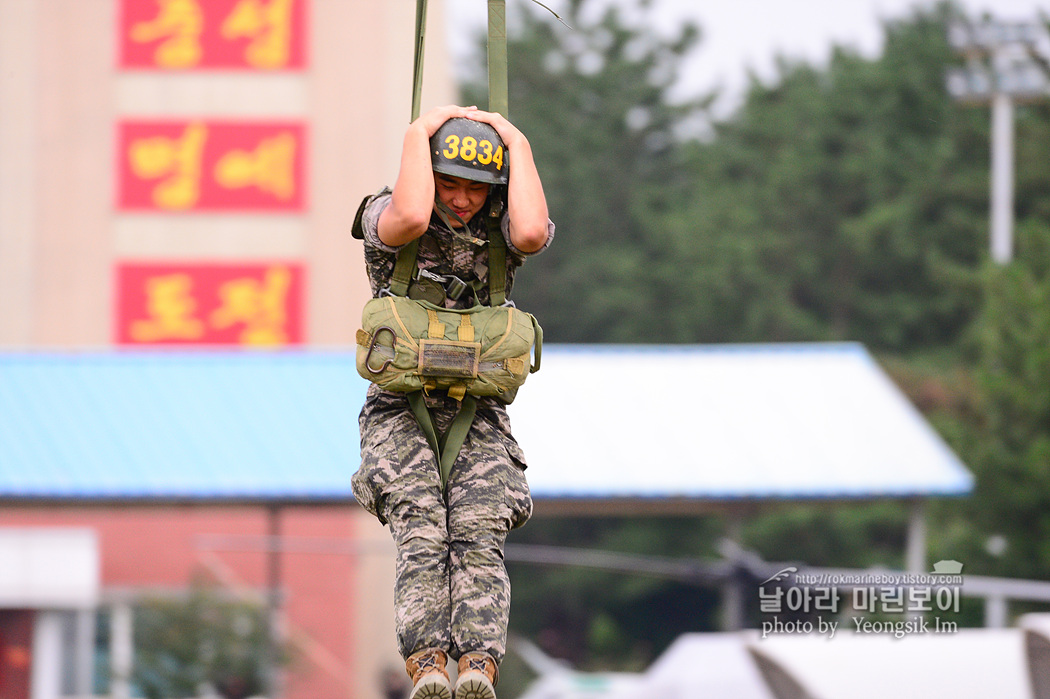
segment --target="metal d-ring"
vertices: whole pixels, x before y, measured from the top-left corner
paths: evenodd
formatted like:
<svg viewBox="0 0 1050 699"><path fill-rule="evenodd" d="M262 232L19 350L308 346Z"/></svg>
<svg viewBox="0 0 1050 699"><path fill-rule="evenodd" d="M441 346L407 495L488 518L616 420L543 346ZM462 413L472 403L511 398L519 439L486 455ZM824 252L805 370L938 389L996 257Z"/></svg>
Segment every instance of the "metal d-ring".
<svg viewBox="0 0 1050 699"><path fill-rule="evenodd" d="M369 361L373 351L376 347L379 334L384 330L390 333L393 337L395 346L397 337L395 331L391 328L387 326L380 326L374 331L370 345L364 361L365 366L368 371L373 374L380 374L394 361L393 357L387 360L377 369L373 370L370 365Z"/></svg>

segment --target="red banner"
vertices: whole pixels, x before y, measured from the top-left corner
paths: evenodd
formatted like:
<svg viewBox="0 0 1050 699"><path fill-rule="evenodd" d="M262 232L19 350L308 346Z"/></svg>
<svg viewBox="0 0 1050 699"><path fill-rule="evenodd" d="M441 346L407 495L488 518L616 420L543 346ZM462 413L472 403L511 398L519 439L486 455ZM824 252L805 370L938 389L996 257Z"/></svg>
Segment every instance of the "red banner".
<svg viewBox="0 0 1050 699"><path fill-rule="evenodd" d="M306 134L302 123L271 122L176 121L124 121L118 125L118 207L124 210L201 211L301 211L304 207Z"/></svg>
<svg viewBox="0 0 1050 699"><path fill-rule="evenodd" d="M266 264L217 264L119 263L116 272L116 343L122 345L219 345L274 346L297 345L303 343L303 325L304 274L300 264L282 262Z"/></svg>
<svg viewBox="0 0 1050 699"><path fill-rule="evenodd" d="M248 70L302 70L305 66L306 24L306 0L120 0L119 66L126 69L173 70L243 69Z"/></svg>

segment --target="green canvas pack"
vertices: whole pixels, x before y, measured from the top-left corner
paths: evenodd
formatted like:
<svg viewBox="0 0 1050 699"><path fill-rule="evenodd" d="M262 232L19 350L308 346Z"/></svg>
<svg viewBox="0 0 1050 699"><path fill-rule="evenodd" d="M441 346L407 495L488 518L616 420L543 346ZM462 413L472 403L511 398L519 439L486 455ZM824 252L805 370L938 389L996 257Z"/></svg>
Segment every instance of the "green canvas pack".
<svg viewBox="0 0 1050 699"><path fill-rule="evenodd" d="M389 391L411 393L441 390L459 401L468 396L494 396L509 404L529 374L539 370L542 346L542 330L535 317L506 301L506 244L499 226L502 202L494 198L486 214L489 245L489 278L490 306L475 305L466 309L448 309L420 296L420 272L415 268L419 239L406 244L399 252L388 290L367 302L362 312L362 327L357 333L356 365L360 376ZM370 200L389 191L385 189L363 201L355 218L353 233L355 238L363 238L361 227L362 212ZM439 213L450 227L447 208L438 203ZM441 287L430 285L430 291Z"/></svg>
<svg viewBox="0 0 1050 699"><path fill-rule="evenodd" d="M534 316L512 306L477 306L467 309L446 309L429 302L388 295L368 301L363 311L362 326L357 335L357 368L360 375L386 390L398 392L445 390L452 398L461 399L467 394L474 396L494 396L509 404L529 374L539 370L542 344L542 331ZM535 363L530 362L534 351Z"/></svg>

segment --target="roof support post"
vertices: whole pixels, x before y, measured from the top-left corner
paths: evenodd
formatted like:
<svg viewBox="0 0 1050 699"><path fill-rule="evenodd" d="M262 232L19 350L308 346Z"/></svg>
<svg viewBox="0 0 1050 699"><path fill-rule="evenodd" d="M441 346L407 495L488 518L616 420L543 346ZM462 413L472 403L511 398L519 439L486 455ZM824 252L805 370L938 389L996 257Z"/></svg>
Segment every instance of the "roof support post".
<svg viewBox="0 0 1050 699"><path fill-rule="evenodd" d="M746 615L745 586L750 579L743 568L741 559L743 550L741 544L743 529L743 521L741 515L728 515L725 551L730 552L733 565L732 573L722 586L722 631L736 631L744 628Z"/></svg>
<svg viewBox="0 0 1050 699"><path fill-rule="evenodd" d="M906 544L905 569L907 573L922 573L927 572L927 564L925 508L925 501L921 499L916 499L909 502L909 514Z"/></svg>
<svg viewBox="0 0 1050 699"><path fill-rule="evenodd" d="M75 627L75 649L74 654L75 670L74 674L75 682L75 691L78 696L85 697L91 696L94 692L94 662L96 615L94 608L84 608L76 610Z"/></svg>
<svg viewBox="0 0 1050 699"><path fill-rule="evenodd" d="M62 675L63 633L60 611L44 609L35 611L30 656L32 660L30 667L30 686L28 695L30 699L59 699L62 695L61 679Z"/></svg>
<svg viewBox="0 0 1050 699"><path fill-rule="evenodd" d="M989 595L985 598L984 621L985 628L1005 628L1008 623L1008 604L1007 597L1003 595Z"/></svg>
<svg viewBox="0 0 1050 699"><path fill-rule="evenodd" d="M279 650L282 639L280 618L282 605L281 592L282 579L281 540L281 505L273 504L267 507L268 530L267 563L267 582L268 628L266 654L266 696L270 699L276 699L282 695L281 679L279 667Z"/></svg>
<svg viewBox="0 0 1050 699"><path fill-rule="evenodd" d="M110 677L110 699L131 699L131 677L134 659L133 632L133 613L131 602L123 598L114 603L110 610Z"/></svg>

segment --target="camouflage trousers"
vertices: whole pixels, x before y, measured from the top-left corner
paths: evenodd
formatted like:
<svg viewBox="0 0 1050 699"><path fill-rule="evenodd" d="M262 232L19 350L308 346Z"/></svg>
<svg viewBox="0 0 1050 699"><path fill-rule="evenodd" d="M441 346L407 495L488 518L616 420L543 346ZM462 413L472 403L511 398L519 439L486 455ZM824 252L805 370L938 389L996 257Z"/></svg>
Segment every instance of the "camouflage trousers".
<svg viewBox="0 0 1050 699"><path fill-rule="evenodd" d="M456 660L465 652L482 651L501 661L505 653L511 586L502 557L507 532L525 522L533 510L520 449L510 434L506 416L480 407L443 492L436 458L403 397L382 394L379 401L369 401L361 413L362 464L352 481L354 496L362 506L388 525L396 545L395 620L399 650L404 658L424 648L443 648ZM438 429L446 429L455 410L433 410Z"/></svg>

